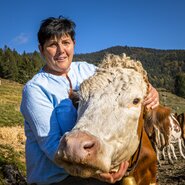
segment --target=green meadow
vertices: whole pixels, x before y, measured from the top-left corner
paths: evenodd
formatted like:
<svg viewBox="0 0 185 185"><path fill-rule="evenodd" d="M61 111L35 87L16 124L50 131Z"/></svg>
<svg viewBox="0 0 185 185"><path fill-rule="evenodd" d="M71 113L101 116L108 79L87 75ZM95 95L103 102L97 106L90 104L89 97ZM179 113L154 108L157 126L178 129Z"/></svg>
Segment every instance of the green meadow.
<svg viewBox="0 0 185 185"><path fill-rule="evenodd" d="M0 79L1 83L0 88L0 126L10 126L23 125L23 119L20 112L20 107L21 97L23 85L19 84L20 83L13 82L8 80Z"/></svg>

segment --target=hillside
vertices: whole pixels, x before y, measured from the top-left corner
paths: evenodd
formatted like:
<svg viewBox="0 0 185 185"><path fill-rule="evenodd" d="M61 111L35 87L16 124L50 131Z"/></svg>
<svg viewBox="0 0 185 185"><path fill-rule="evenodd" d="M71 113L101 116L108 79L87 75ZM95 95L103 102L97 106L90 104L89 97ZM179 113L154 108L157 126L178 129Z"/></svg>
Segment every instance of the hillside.
<svg viewBox="0 0 185 185"><path fill-rule="evenodd" d="M23 85L9 80L0 79L1 83L0 88L0 112L1 110L0 119L0 175L0 185L6 185L4 180L3 169L2 167L10 164L17 166L20 172L25 176L25 152L24 154L25 139L23 125L23 119L19 111L21 96ZM173 112L177 112L180 113L185 111L185 99L177 96L169 92L164 89L158 89L160 94L161 100L161 104L172 107Z"/></svg>
<svg viewBox="0 0 185 185"><path fill-rule="evenodd" d="M0 86L0 113L1 111L0 120L0 126L11 126L20 125L23 123L23 119L20 113L20 109L19 105L21 100L22 85L18 83L12 81L6 80L0 78L1 85Z"/></svg>
<svg viewBox="0 0 185 185"><path fill-rule="evenodd" d="M170 107L173 113L177 113L179 114L183 112L185 112L185 99L174 94L173 94L165 89L161 88L158 89L158 90L160 97L160 103L165 106Z"/></svg>
<svg viewBox="0 0 185 185"><path fill-rule="evenodd" d="M90 63L94 63L96 65L101 62L106 53L119 54L125 53L133 59L136 59L141 61L148 74L150 82L157 88L164 88L168 90L173 93L185 98L185 50L165 50L146 48L137 47L119 46L112 47L95 52L82 54L75 54L73 61L86 61ZM39 52L28 53L24 53L21 55L14 50L12 51L10 48L6 47L0 50L0 78L12 80L18 82L22 84L26 83L44 64Z"/></svg>
<svg viewBox="0 0 185 185"><path fill-rule="evenodd" d="M174 93L179 95L177 87L182 85L177 83L178 75L182 75L183 77L183 87L185 87L185 50L164 50L145 48L134 47L120 46L116 46L114 47L108 48L100 51L91 53L83 54L78 54L74 56L74 60L77 61L88 61L88 62L96 64L96 65L100 63L103 58L107 53L118 54L118 55L124 53L131 57L133 59L140 60L148 73L149 79L150 81L155 87L160 88L164 88ZM185 99L185 92L183 92L183 96Z"/></svg>

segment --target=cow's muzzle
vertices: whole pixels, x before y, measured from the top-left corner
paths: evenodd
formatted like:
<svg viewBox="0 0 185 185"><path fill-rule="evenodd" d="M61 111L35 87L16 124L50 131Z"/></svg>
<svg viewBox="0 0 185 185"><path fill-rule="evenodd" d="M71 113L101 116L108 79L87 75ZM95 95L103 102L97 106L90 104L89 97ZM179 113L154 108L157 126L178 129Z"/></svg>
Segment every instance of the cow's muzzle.
<svg viewBox="0 0 185 185"><path fill-rule="evenodd" d="M97 139L93 136L84 132L80 131L76 131L69 134L64 135L61 140L60 143L58 150L56 154L56 157L64 160L68 160L75 163L84 163L89 160L92 160L95 156L96 155L99 148L99 143Z"/></svg>
<svg viewBox="0 0 185 185"><path fill-rule="evenodd" d="M59 146L57 151L55 155L55 162L59 165L63 167L72 175L86 176L91 176L99 171L109 171L109 169L103 164L99 154L101 153L100 141L94 136L86 132L77 130L69 133L65 135L61 138Z"/></svg>

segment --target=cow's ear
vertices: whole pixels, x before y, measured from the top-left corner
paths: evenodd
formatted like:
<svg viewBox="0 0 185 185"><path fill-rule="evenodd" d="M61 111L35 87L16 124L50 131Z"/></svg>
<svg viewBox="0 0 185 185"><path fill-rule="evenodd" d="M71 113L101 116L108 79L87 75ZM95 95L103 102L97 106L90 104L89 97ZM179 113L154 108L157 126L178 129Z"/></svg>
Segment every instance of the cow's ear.
<svg viewBox="0 0 185 185"><path fill-rule="evenodd" d="M145 120L144 122L144 127L147 134L149 138L153 135L154 131L154 127L153 124L150 123L149 125Z"/></svg>
<svg viewBox="0 0 185 185"><path fill-rule="evenodd" d="M146 109L144 111L144 117L143 115L144 119L144 127L146 132L149 138L150 137L153 135L154 131L154 124L153 126L154 122L153 119L152 115L153 117L151 110L150 111Z"/></svg>

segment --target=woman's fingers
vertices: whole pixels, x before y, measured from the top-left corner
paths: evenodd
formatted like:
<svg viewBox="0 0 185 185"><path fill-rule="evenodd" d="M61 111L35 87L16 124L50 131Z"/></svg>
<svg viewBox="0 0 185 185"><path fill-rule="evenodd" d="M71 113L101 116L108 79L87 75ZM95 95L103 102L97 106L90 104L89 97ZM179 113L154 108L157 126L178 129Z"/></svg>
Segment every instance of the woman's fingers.
<svg viewBox="0 0 185 185"><path fill-rule="evenodd" d="M145 99L144 101L144 105L146 105L146 108L149 109L151 109L149 108L153 109L159 105L159 96L158 92L155 88L150 85L149 88L149 93Z"/></svg>
<svg viewBox="0 0 185 185"><path fill-rule="evenodd" d="M117 181L121 180L121 179L125 174L127 170L129 163L127 162L122 162L119 167L118 171L116 172L104 173L100 174L100 177L102 181L105 181L111 183L115 183Z"/></svg>

